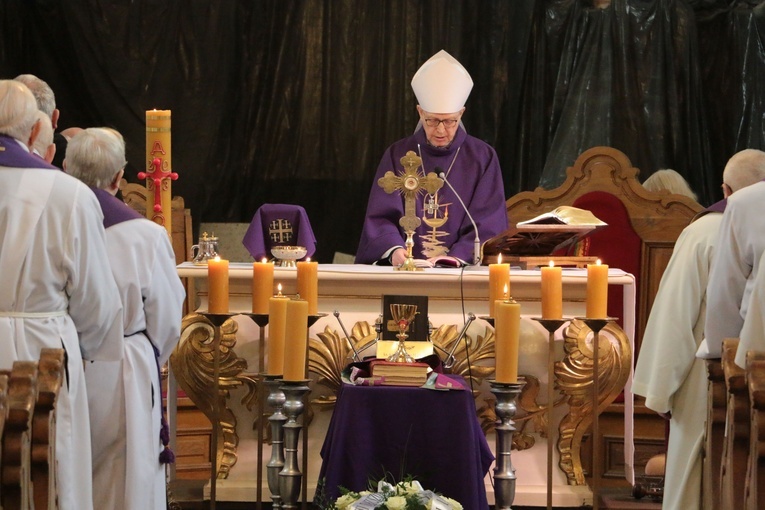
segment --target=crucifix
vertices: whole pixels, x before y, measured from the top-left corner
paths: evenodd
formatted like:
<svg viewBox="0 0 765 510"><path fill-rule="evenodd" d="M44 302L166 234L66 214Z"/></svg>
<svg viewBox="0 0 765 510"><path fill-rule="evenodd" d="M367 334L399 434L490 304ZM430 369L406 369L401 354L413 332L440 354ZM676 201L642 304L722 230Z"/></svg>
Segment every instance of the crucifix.
<svg viewBox="0 0 765 510"><path fill-rule="evenodd" d="M426 176L418 170L423 162L413 151L409 151L400 160L404 170L396 175L393 171L387 171L384 176L378 180L378 184L388 195L398 190L404 197L404 216L399 220L399 224L403 227L407 237L406 241L407 259L397 270L414 271L420 269L415 266L412 252L414 244L413 237L415 230L421 223L421 219L415 213L416 197L420 194L427 191L429 194L433 194L443 186L443 181L432 172Z"/></svg>

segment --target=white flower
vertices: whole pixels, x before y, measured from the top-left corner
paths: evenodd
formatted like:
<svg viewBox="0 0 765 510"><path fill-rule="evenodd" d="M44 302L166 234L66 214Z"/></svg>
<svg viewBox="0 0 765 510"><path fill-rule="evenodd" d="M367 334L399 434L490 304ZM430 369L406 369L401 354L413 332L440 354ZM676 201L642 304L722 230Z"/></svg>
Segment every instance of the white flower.
<svg viewBox="0 0 765 510"><path fill-rule="evenodd" d="M463 508L461 504L455 500L444 496L442 496L442 498L448 501L451 505L453 510L463 510Z"/></svg>
<svg viewBox="0 0 765 510"><path fill-rule="evenodd" d="M417 494L423 491L423 489L420 483L416 481L410 482L400 482L397 486L399 494L408 495Z"/></svg>
<svg viewBox="0 0 765 510"><path fill-rule="evenodd" d="M358 499L358 498L350 494L346 494L336 499L335 505L338 510L343 510L347 508L354 502Z"/></svg>
<svg viewBox="0 0 765 510"><path fill-rule="evenodd" d="M388 510L404 510L406 507L406 498L403 496L392 496L387 499L385 503Z"/></svg>

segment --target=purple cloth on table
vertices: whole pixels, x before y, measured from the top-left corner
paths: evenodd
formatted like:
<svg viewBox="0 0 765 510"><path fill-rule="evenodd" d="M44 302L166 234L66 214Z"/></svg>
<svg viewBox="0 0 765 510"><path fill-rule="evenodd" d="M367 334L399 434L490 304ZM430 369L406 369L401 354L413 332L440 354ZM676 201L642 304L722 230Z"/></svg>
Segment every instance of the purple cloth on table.
<svg viewBox="0 0 765 510"><path fill-rule="evenodd" d="M472 215L478 227L480 241L484 242L507 229L508 224L502 175L497 156L493 148L484 142L467 134L463 128L459 128L451 145L445 149L436 148L428 144L423 129L417 130L413 135L398 141L387 149L378 167L370 193L365 220L356 256L356 262L366 264L375 262L382 258L384 253L394 246L404 246L406 237L398 222L404 214L404 199L399 192L388 194L378 184L378 180L389 170L398 175L403 169L400 160L408 150L422 156L423 162L420 170L427 174L439 167L446 172L448 181L457 191ZM471 222L451 189L445 184L438 192L438 202L443 205L448 204L448 221L439 229L449 234L438 239L450 250L446 254L472 263L475 235ZM431 229L423 222L416 230L413 254L415 258L429 258L422 253L423 236ZM415 212L420 218L423 213L423 203L428 193L421 193L417 198Z"/></svg>
<svg viewBox="0 0 765 510"><path fill-rule="evenodd" d="M268 259L272 259L271 248L277 246L304 246L307 250L306 257L311 257L316 251L316 240L306 212L302 206L287 204L264 204L256 212L243 239L243 244L255 260Z"/></svg>
<svg viewBox="0 0 765 510"><path fill-rule="evenodd" d="M471 391L432 391L421 388L386 386L353 386L345 384L340 389L334 411L321 452L323 461L318 480L324 480L327 496L333 500L339 496L339 485L355 491L366 490L370 480L379 480L389 473L398 481L409 475L418 480L425 489L432 490L459 501L466 510L479 510L488 509L484 483L484 478L494 459L477 418L474 400ZM451 376L460 384L465 384L463 378Z"/></svg>

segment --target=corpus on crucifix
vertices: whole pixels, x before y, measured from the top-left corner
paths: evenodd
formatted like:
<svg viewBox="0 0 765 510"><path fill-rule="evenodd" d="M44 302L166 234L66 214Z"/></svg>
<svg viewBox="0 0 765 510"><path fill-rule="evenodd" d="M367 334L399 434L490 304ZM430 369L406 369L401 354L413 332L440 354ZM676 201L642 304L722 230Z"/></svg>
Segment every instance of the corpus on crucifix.
<svg viewBox="0 0 765 510"><path fill-rule="evenodd" d="M415 264L412 251L414 244L413 238L415 229L420 225L422 220L416 214L415 207L417 195L426 192L432 195L443 186L443 180L431 172L425 176L423 172L419 171L422 161L413 151L408 151L400 160L404 170L397 174L392 171L387 171L383 177L378 180L378 185L383 188L386 193L390 194L397 191L404 196L404 215L399 221L407 236L405 244L407 255L405 262L396 269L401 270L414 271L419 269Z"/></svg>

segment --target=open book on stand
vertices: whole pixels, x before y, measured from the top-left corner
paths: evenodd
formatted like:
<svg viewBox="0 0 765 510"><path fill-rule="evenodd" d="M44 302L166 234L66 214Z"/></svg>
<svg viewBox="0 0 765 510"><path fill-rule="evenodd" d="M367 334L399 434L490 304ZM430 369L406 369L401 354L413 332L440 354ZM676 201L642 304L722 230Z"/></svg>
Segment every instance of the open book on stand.
<svg viewBox="0 0 765 510"><path fill-rule="evenodd" d="M504 232L485 242L482 251L485 264L487 259L496 257L496 255L537 256L551 255L555 252L568 248L596 230L604 227L608 224L599 219L590 211L569 206L560 206L555 209L525 221L519 222Z"/></svg>
<svg viewBox="0 0 765 510"><path fill-rule="evenodd" d="M430 368L427 363L418 362L410 363L391 362L381 359L377 359L370 362L370 370L373 377L382 377L381 385L405 386L414 386L418 387L424 385L427 381Z"/></svg>
<svg viewBox="0 0 765 510"><path fill-rule="evenodd" d="M459 268L468 264L455 257L443 255L427 259L414 259L414 263L416 267L427 268L439 267L440 268Z"/></svg>

